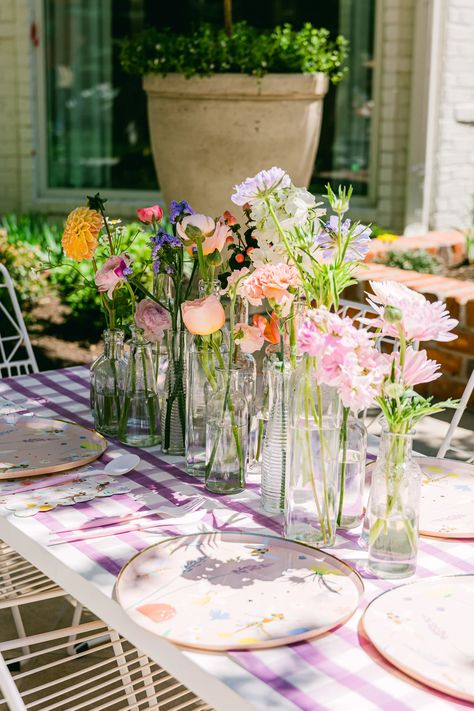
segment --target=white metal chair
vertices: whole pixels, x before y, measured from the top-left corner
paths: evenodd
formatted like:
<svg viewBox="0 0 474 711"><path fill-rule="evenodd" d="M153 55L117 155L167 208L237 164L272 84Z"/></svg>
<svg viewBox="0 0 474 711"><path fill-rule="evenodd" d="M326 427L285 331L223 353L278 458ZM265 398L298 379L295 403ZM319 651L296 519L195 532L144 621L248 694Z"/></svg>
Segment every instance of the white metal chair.
<svg viewBox="0 0 474 711"><path fill-rule="evenodd" d="M0 263L0 294L7 293L7 305L0 299L0 377L9 377L38 371L38 367L11 278L9 273L5 266Z"/></svg>
<svg viewBox="0 0 474 711"><path fill-rule="evenodd" d="M470 398L474 390L474 370L473 370L462 395L459 406L455 411L447 432L439 449L437 455L439 457L445 457L448 451L452 451L458 454L466 455L465 451L451 444L456 432L456 430L460 422L468 404ZM467 461L474 462L474 432L472 435L472 442L473 450Z"/></svg>
<svg viewBox="0 0 474 711"><path fill-rule="evenodd" d="M101 621L97 620L79 625L36 635L23 639L0 643L0 708L6 708L1 704L6 704L9 711L25 711L32 709L40 711L139 711L213 711L210 707L179 681L140 652L136 648ZM72 658L67 652L69 639L73 634L83 645L84 651L77 652ZM13 674L9 668L12 662L22 670ZM26 644L32 650L26 654L22 651ZM15 654L6 662L4 653Z"/></svg>

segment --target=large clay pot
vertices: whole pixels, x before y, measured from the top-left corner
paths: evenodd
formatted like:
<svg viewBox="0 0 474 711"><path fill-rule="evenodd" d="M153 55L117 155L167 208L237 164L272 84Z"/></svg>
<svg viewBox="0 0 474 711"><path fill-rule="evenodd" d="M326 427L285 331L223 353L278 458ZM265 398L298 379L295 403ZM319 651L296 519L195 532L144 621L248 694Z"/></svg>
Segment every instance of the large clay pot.
<svg viewBox="0 0 474 711"><path fill-rule="evenodd" d="M182 74L149 75L144 78L144 87L148 96L148 110L151 138L156 170L165 201L186 199L196 211L215 216L232 207L230 200L233 186L262 169L276 165L287 170L296 186L307 186L311 178L321 127L323 100L328 88L328 79L323 73L311 74L269 74L260 79L242 74L225 74L187 79Z"/></svg>

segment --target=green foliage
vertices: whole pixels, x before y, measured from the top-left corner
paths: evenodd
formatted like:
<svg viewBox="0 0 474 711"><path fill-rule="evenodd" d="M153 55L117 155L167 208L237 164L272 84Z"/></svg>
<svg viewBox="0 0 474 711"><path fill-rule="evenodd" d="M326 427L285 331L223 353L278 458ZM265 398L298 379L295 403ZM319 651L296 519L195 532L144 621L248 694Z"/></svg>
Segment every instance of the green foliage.
<svg viewBox="0 0 474 711"><path fill-rule="evenodd" d="M412 251L389 251L383 263L388 266L406 270L411 270L423 273L435 274L440 272L442 266L439 260L430 254L425 250L414 250Z"/></svg>
<svg viewBox="0 0 474 711"><path fill-rule="evenodd" d="M272 31L261 31L249 26L246 22L235 23L231 37L223 30L204 23L198 26L189 34L177 34L170 30L149 29L121 43L121 64L127 72L141 76L150 73L160 74L181 73L189 78L195 75L206 76L224 72L249 74L261 77L268 73L309 73L322 72L329 76L333 83L340 82L346 70L343 65L348 49L348 42L341 34L332 41L329 31L323 28L318 29L307 23L299 30L294 30L290 24L275 27Z"/></svg>
<svg viewBox="0 0 474 711"><path fill-rule="evenodd" d="M7 231L0 230L0 261L7 269L12 279L20 305L23 311L28 312L38 299L47 293L48 285L47 278L42 274L35 272L41 259L41 253L39 249L22 242L20 240L10 241Z"/></svg>

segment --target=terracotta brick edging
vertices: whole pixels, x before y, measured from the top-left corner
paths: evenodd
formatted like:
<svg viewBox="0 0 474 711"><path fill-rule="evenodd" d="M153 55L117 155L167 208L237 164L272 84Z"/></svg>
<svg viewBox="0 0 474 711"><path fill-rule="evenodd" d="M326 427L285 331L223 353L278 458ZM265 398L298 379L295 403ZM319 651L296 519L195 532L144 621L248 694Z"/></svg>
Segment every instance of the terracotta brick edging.
<svg viewBox="0 0 474 711"><path fill-rule="evenodd" d="M423 235L406 237L402 236L388 242L377 238L371 240L370 248L365 261L370 262L376 261L383 262L388 252L402 252L418 250L423 250L438 258L447 267L457 266L463 263L466 258L466 238L464 234L456 230L445 230L443 231L431 231Z"/></svg>
<svg viewBox="0 0 474 711"><path fill-rule="evenodd" d="M365 302L366 292L371 293L369 281L379 281L388 280L402 283L416 291L422 293L431 301L440 300L445 302L452 317L458 320L459 324L454 331L459 338L449 342L429 342L425 344L429 356L441 363L443 374L441 378L425 385L425 392L440 397L460 397L474 366L474 282L464 282L451 278L419 273L414 271L400 269L370 262L360 267L356 275L358 283L348 288L343 297L360 302ZM469 403L474 405L474 393Z"/></svg>

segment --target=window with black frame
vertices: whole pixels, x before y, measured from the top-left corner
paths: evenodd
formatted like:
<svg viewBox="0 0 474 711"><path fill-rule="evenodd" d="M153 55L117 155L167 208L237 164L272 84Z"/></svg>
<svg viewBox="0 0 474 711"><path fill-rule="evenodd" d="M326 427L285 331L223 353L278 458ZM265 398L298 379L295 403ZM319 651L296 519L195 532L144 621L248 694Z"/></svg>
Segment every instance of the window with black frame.
<svg viewBox="0 0 474 711"><path fill-rule="evenodd" d="M125 73L119 63L119 40L151 25L182 31L199 21L222 23L222 0L182 0L177 3L160 0L44 0L45 34L47 157L48 188L84 188L92 186L129 191L157 189L157 184L149 142L145 94L138 79ZM342 34L350 40L349 70L341 84L331 87L325 101L321 137L311 187L316 192L322 192L326 182L352 183L355 194L363 196L368 194L371 126L373 100L374 32L375 0L258 0L234 0L234 21L245 20L258 27L269 28L286 21L300 27L305 21L328 28L333 35Z"/></svg>

